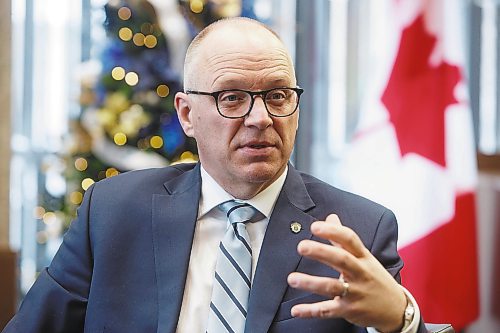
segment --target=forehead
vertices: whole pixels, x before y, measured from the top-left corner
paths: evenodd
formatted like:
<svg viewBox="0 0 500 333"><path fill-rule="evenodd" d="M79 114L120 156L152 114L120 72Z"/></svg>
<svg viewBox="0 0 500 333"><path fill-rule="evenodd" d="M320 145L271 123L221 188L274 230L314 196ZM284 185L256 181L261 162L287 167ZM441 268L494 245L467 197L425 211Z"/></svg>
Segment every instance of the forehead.
<svg viewBox="0 0 500 333"><path fill-rule="evenodd" d="M240 26L225 26L210 33L201 44L198 55L198 70L202 73L205 83L212 87L216 86L240 84L251 86L257 84L262 81L274 86L295 84L295 75L289 55L282 42L269 31L260 26L254 25L244 25Z"/></svg>

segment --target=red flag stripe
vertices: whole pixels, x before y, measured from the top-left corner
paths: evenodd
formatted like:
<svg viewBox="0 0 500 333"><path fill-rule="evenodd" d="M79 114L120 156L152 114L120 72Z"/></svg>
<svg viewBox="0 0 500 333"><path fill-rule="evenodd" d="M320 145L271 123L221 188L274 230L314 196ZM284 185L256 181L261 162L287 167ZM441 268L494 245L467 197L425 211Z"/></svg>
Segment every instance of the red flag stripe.
<svg viewBox="0 0 500 333"><path fill-rule="evenodd" d="M427 236L401 249L400 253L405 263L405 267L402 272L403 285L409 289L416 299L426 322L451 322L455 329L459 330L478 317L479 312L478 293L477 239L476 230L475 195L471 193L462 195L456 198L456 205L455 216L451 221Z"/></svg>

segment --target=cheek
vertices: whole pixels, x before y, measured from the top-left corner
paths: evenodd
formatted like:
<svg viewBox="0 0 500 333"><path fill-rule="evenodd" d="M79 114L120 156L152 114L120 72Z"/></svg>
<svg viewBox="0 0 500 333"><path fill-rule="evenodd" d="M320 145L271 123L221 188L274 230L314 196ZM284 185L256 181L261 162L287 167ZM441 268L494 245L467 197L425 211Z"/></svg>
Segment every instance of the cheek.
<svg viewBox="0 0 500 333"><path fill-rule="evenodd" d="M204 151L206 155L210 154L214 158L217 156L225 156L232 146L232 142L239 128L238 124L235 122L227 121L216 113L215 117L203 116L197 116L194 122L194 138L196 139L199 149Z"/></svg>
<svg viewBox="0 0 500 333"><path fill-rule="evenodd" d="M283 123L279 124L275 124L275 127L279 134L282 139L284 147L285 148L291 149L291 147L293 147L297 130L297 122L292 119L290 119L290 121Z"/></svg>

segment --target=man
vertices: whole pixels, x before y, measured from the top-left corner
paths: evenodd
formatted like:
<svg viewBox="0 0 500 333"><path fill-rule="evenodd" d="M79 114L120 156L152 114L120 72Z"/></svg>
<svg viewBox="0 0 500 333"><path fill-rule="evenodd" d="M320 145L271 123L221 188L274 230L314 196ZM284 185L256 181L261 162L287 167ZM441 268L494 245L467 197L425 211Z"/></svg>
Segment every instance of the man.
<svg viewBox="0 0 500 333"><path fill-rule="evenodd" d="M279 37L262 24L249 19L235 18L214 23L196 36L187 53L185 64L185 92L175 95L175 104L181 124L186 134L197 139L200 164L131 172L97 183L88 190L79 212L50 267L43 271L5 332L249 332L350 332L365 331L360 327L372 327L382 332L425 332L415 301L397 282L402 264L396 250L397 224L391 211L364 199L341 191L297 171L288 163L298 126L298 104L302 88L298 88L291 59ZM234 222L233 215L243 211L249 214Z"/></svg>

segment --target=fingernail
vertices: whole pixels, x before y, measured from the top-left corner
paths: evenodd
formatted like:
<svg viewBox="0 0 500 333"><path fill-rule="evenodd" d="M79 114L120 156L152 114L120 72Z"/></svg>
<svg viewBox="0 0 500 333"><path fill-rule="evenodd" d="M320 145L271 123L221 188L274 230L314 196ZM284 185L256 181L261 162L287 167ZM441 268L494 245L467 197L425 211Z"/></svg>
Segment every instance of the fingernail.
<svg viewBox="0 0 500 333"><path fill-rule="evenodd" d="M291 314L294 318L295 317L299 315L299 311L294 307L292 307L291 310Z"/></svg>
<svg viewBox="0 0 500 333"><path fill-rule="evenodd" d="M335 214L330 214L326 219L325 221L329 223L331 223L335 225L341 225L339 217Z"/></svg>
<svg viewBox="0 0 500 333"><path fill-rule="evenodd" d="M292 287L296 287L298 285L298 281L297 278L292 275L289 275L288 280L288 284Z"/></svg>
<svg viewBox="0 0 500 333"><path fill-rule="evenodd" d="M311 226L311 231L315 233L318 232L320 232L322 230L322 226L320 222L314 222Z"/></svg>

